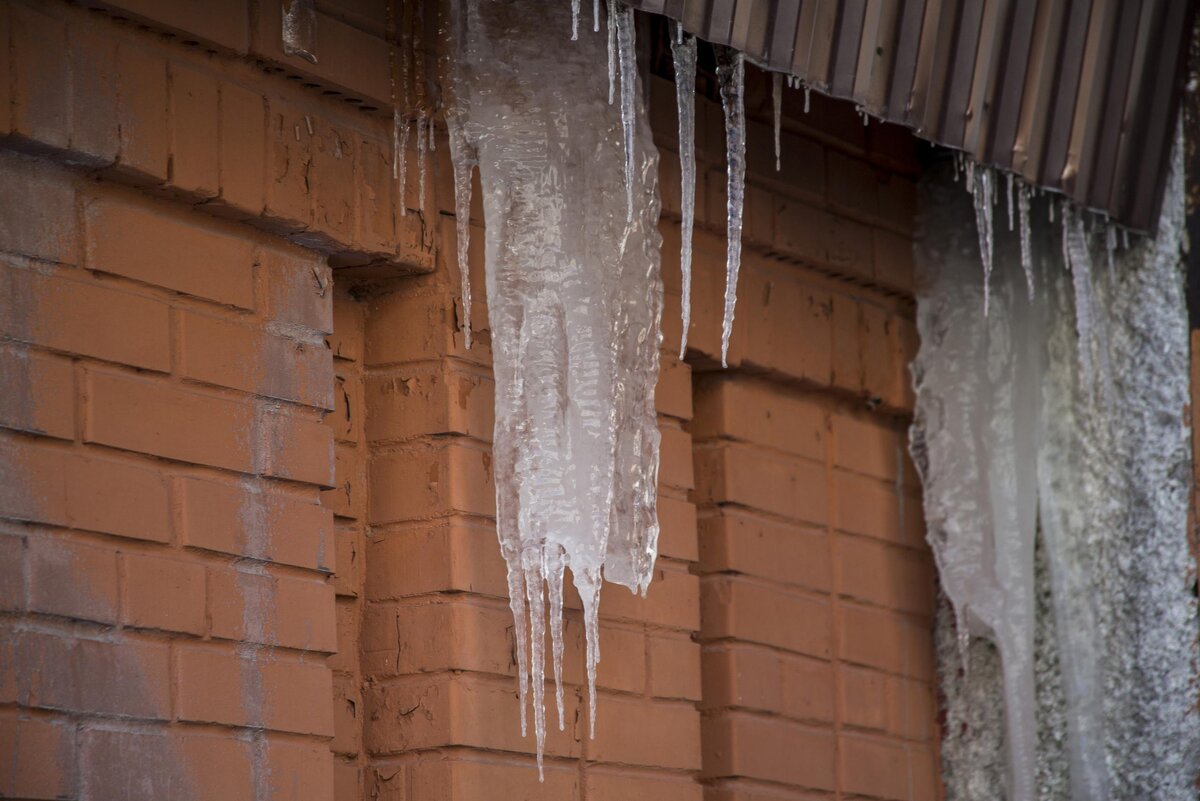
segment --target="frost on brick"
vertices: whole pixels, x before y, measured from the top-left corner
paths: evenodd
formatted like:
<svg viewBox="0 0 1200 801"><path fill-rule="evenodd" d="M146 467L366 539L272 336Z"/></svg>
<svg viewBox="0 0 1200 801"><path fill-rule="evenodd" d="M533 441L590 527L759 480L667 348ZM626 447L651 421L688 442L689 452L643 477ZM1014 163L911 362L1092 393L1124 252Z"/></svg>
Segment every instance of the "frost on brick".
<svg viewBox="0 0 1200 801"><path fill-rule="evenodd" d="M539 767L544 744L544 622L548 617L560 729L562 725L561 684L563 583L568 568L582 604L591 723L594 730L599 598L602 578L645 593L657 553L656 495L659 437L653 400L659 365L662 290L659 259L657 160L631 59L632 19L612 19L622 102L610 105L606 60L611 36L579 25L577 41L571 41L573 8L559 0L518 3L460 0L454 4L447 36L451 48L448 113L463 247L472 163L478 163L486 228L485 273L496 390L494 445L498 537L508 568L508 585L518 650L523 729L527 693L531 688Z"/></svg>

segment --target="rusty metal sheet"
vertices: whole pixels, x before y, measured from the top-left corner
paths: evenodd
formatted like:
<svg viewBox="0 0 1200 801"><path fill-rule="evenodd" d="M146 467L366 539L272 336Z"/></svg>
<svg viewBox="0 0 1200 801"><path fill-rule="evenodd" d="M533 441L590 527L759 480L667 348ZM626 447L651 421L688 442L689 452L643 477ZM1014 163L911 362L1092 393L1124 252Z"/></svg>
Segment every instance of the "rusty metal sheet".
<svg viewBox="0 0 1200 801"><path fill-rule="evenodd" d="M634 7L678 19L690 33L710 42L740 47L755 64L796 76L815 90L859 104L875 117L910 127L921 138L968 152L979 161L1011 172L1137 229L1151 230L1156 220L1181 91L1184 59L1194 4L1191 0L629 0Z"/></svg>

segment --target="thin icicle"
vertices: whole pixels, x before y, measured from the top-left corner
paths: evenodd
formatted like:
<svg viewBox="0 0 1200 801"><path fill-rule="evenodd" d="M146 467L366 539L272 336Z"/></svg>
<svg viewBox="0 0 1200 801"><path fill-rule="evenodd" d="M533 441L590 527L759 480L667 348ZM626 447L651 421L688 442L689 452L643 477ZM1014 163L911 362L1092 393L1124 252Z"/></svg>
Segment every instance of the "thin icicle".
<svg viewBox="0 0 1200 801"><path fill-rule="evenodd" d="M695 211L696 163L695 146L695 83L697 56L697 40L693 37L684 37L681 23L677 29L678 36L671 42L674 65L679 133L679 153L681 173L681 256L680 260L682 287L681 309L682 325L680 359L685 357L691 315L692 245Z"/></svg>
<svg viewBox="0 0 1200 801"><path fill-rule="evenodd" d="M616 22L618 0L607 0L607 54L608 76L608 102L611 106L614 102L617 73L616 50L617 45Z"/></svg>
<svg viewBox="0 0 1200 801"><path fill-rule="evenodd" d="M1007 195L1008 229L1011 233L1014 229L1014 176L1012 172L1006 173Z"/></svg>
<svg viewBox="0 0 1200 801"><path fill-rule="evenodd" d="M548 593L553 665L556 691L556 703L559 731L565 730L562 672L564 649L563 626L563 583L566 565L563 550L559 545L546 545L548 553L544 557L544 568Z"/></svg>
<svg viewBox="0 0 1200 801"><path fill-rule="evenodd" d="M545 741L544 676L545 669L544 638L545 605L544 600L544 579L541 566L525 558L524 580L529 609L531 653L531 667L533 696L534 722L539 781L544 781L543 762L544 745Z"/></svg>
<svg viewBox="0 0 1200 801"><path fill-rule="evenodd" d="M740 265L742 221L745 179L745 168L744 58L741 52L728 48L717 48L717 74L725 121L727 168L727 262L721 354L722 367L727 366L727 358L735 311L737 282Z"/></svg>
<svg viewBox="0 0 1200 801"><path fill-rule="evenodd" d="M528 618L523 573L519 563L519 557L505 554L507 569L507 578L510 606L514 622L514 637L517 663L520 711L521 738L527 737L527 711L530 674L528 660L529 639L527 628Z"/></svg>
<svg viewBox="0 0 1200 801"><path fill-rule="evenodd" d="M1105 243L1107 262L1107 268L1111 278L1115 272L1114 261L1117 246L1117 237L1116 226L1109 222L1105 225Z"/></svg>
<svg viewBox="0 0 1200 801"><path fill-rule="evenodd" d="M473 172L478 163L478 157L467 135L462 121L457 113L448 113L446 118L449 136L451 161L453 166L458 267L461 283L463 324L465 347L469 350L472 345L472 324L471 320L472 304L469 258L470 218Z"/></svg>
<svg viewBox="0 0 1200 801"><path fill-rule="evenodd" d="M1064 261L1071 271L1075 305L1075 314L1079 361L1084 381L1090 385L1094 377L1091 347L1093 332L1092 292L1091 279L1091 259L1084 222L1079 211L1072 205L1068 204L1063 207L1062 224Z"/></svg>
<svg viewBox="0 0 1200 801"><path fill-rule="evenodd" d="M1128 250L1130 246L1129 232L1127 228L1122 227L1121 232L1122 242L1122 246L1124 250Z"/></svg>
<svg viewBox="0 0 1200 801"><path fill-rule="evenodd" d="M1055 221L1055 200L1053 196L1049 197L1048 210L1048 220L1052 225Z"/></svg>
<svg viewBox="0 0 1200 801"><path fill-rule="evenodd" d="M396 181L398 189L397 195L399 199L398 203L401 216L406 216L407 212L406 191L406 157L409 132L409 121L396 107L393 117L393 177Z"/></svg>
<svg viewBox="0 0 1200 801"><path fill-rule="evenodd" d="M1031 194L1029 187L1022 182L1018 189L1018 205L1021 264L1026 278L1029 300L1033 300L1035 295L1034 278L1032 258L1032 241L1030 216Z"/></svg>
<svg viewBox="0 0 1200 801"><path fill-rule="evenodd" d="M436 152L436 134L435 121L432 115L430 115L427 120L428 129L427 136L428 152Z"/></svg>
<svg viewBox="0 0 1200 801"><path fill-rule="evenodd" d="M571 0L572 24L572 30L571 41L578 41L578 36L579 20L581 8L581 0Z"/></svg>
<svg viewBox="0 0 1200 801"><path fill-rule="evenodd" d="M418 207L423 214L426 204L426 165L428 149L427 144L428 127L424 115L420 115L417 122L417 145L418 167Z"/></svg>
<svg viewBox="0 0 1200 801"><path fill-rule="evenodd" d="M968 184L973 194L980 254L984 273L984 315L988 315L990 300L990 284L993 262L993 227L994 175L990 168L975 166L967 171L970 179Z"/></svg>
<svg viewBox="0 0 1200 801"><path fill-rule="evenodd" d="M803 110L805 114L809 113L810 109L810 88L807 84L804 87L804 105Z"/></svg>
<svg viewBox="0 0 1200 801"><path fill-rule="evenodd" d="M618 3L616 26L621 85L621 104L620 108L625 147L625 171L627 195L627 221L632 221L634 210L633 194L634 190L635 136L636 63L634 17L632 8L622 3Z"/></svg>
<svg viewBox="0 0 1200 801"><path fill-rule="evenodd" d="M593 0L593 32L600 32L600 0Z"/></svg>
<svg viewBox="0 0 1200 801"><path fill-rule="evenodd" d="M781 129L783 77L781 73L773 73L773 98L775 166L777 172L781 171Z"/></svg>

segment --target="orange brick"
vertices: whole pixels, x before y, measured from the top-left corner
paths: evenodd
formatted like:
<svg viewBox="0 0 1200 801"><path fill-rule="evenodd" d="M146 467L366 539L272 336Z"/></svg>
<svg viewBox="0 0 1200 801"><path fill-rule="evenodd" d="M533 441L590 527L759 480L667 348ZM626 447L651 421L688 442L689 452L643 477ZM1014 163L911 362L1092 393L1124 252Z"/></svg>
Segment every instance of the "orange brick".
<svg viewBox="0 0 1200 801"><path fill-rule="evenodd" d="M882 798L910 798L911 788L906 751L902 745L884 739L847 735L839 738L838 755L843 786L846 792Z"/></svg>
<svg viewBox="0 0 1200 801"><path fill-rule="evenodd" d="M488 801L499 798L518 798L533 801L576 801L581 798L580 773L575 764L547 759L545 767L545 782L539 781L537 769L531 759L523 763L514 761L508 754L503 757L472 753L451 760L421 761L407 769L411 778L411 798L450 799L457 801ZM378 790L380 801L401 801L405 796L396 794L392 786L406 779L405 768L400 765L383 764L375 771L376 777L373 793Z"/></svg>
<svg viewBox="0 0 1200 801"><path fill-rule="evenodd" d="M337 571L332 577L333 586L338 596L358 597L362 586L363 554L365 549L362 533L351 527L342 527L335 530L334 534Z"/></svg>
<svg viewBox="0 0 1200 801"><path fill-rule="evenodd" d="M599 801L699 801L705 796L701 785L692 778L658 774L636 773L607 769L598 765L589 767L586 772L587 798Z"/></svg>
<svg viewBox="0 0 1200 801"><path fill-rule="evenodd" d="M205 629L205 574L202 564L187 561L134 554L124 554L122 558L124 581L124 601L122 619L126 626L157 629L201 635Z"/></svg>
<svg viewBox="0 0 1200 801"><path fill-rule="evenodd" d="M263 210L265 155L266 101L261 95L230 83L221 83L219 87L220 120L219 147L219 182L221 202L229 207L234 217L257 217Z"/></svg>
<svg viewBox="0 0 1200 801"><path fill-rule="evenodd" d="M823 524L828 516L825 472L821 464L738 443L720 443L713 447L697 448L694 453L698 481L694 498L700 503L732 503L750 507L800 521Z"/></svg>
<svg viewBox="0 0 1200 801"><path fill-rule="evenodd" d="M106 623L115 623L119 604L117 562L117 554L114 550L85 544L43 532L29 537L30 566L30 607L32 611Z"/></svg>
<svg viewBox="0 0 1200 801"><path fill-rule="evenodd" d="M506 571L492 527L454 521L374 535L367 543L365 592L369 599L377 601L448 590L470 591L507 599Z"/></svg>
<svg viewBox="0 0 1200 801"><path fill-rule="evenodd" d="M4 55L0 60L0 135L6 136L12 131L11 94L11 72L9 48L11 37L11 22L9 9L7 5L0 9L0 42L4 43Z"/></svg>
<svg viewBox="0 0 1200 801"><path fill-rule="evenodd" d="M236 555L253 557L311 569L332 569L334 556L332 514L320 506L285 495L264 492L259 489L185 477L180 482L182 513L182 542L187 546Z"/></svg>
<svg viewBox="0 0 1200 801"><path fill-rule="evenodd" d="M167 115L168 103L167 65L165 59L145 50L140 44L123 43L118 46L117 63L120 86L118 94L118 108L120 143L118 170L128 178L139 182L158 184L167 181L169 160ZM141 235L150 235L152 226L147 226L140 231Z"/></svg>
<svg viewBox="0 0 1200 801"><path fill-rule="evenodd" d="M355 208L357 188L345 176L354 174L355 148L356 139L348 131L330 123L329 119L319 116L310 120L306 117L302 137L308 134L309 124L312 130L310 148L312 159L308 179L311 183L313 199L313 228L337 242L353 242L356 227Z"/></svg>
<svg viewBox="0 0 1200 801"><path fill-rule="evenodd" d="M372 299L367 314L365 360L366 365L376 367L411 361L416 361L451 355L461 357L471 362L489 364L491 356L486 339L477 340L469 352L463 347L455 304L452 299L444 295L426 296L412 296L393 294Z"/></svg>
<svg viewBox="0 0 1200 801"><path fill-rule="evenodd" d="M209 571L209 586L211 630L212 637L330 653L336 649L336 623L335 602L332 587L322 580L313 580L285 575L275 575L243 567L231 569L214 568Z"/></svg>
<svg viewBox="0 0 1200 801"><path fill-rule="evenodd" d="M889 676L873 671L843 666L840 677L840 702L843 723L849 726L882 731L887 727L889 703Z"/></svg>
<svg viewBox="0 0 1200 801"><path fill-rule="evenodd" d="M62 212L74 208L75 193L66 174L41 162L9 152L0 155L0 180L9 192L22 199L22 203L6 203L0 211L0 250L57 262L73 263L78 259L76 214ZM7 292L4 299L16 302L20 297Z"/></svg>
<svg viewBox="0 0 1200 801"><path fill-rule="evenodd" d="M265 313L270 320L300 325L321 333L330 333L333 329L333 279L326 260L300 248L263 247L259 251L259 259L266 284Z"/></svg>
<svg viewBox="0 0 1200 801"><path fill-rule="evenodd" d="M366 305L350 295L345 289L344 282L339 281L334 284L333 318L332 333L326 340L336 360L362 361L364 342L365 312Z"/></svg>
<svg viewBox="0 0 1200 801"><path fill-rule="evenodd" d="M904 667L906 650L904 622L897 614L863 607L853 604L841 604L837 624L839 628L839 655L843 660L892 672L900 672Z"/></svg>
<svg viewBox="0 0 1200 801"><path fill-rule="evenodd" d="M825 266L828 262L829 243L833 219L831 215L801 201L776 197L774 204L774 216L775 248L791 256L815 266Z"/></svg>
<svg viewBox="0 0 1200 801"><path fill-rule="evenodd" d="M362 770L358 765L345 763L339 760L334 763L333 769L334 775L333 781L334 783L333 796L334 801L359 801L363 796L363 787ZM385 797L381 796L382 801L388 801Z"/></svg>
<svg viewBox="0 0 1200 801"><path fill-rule="evenodd" d="M286 229L299 231L309 227L312 218L310 188L308 176L312 162L310 126L313 120L288 102L268 99L267 144L267 168L265 196L265 214Z"/></svg>
<svg viewBox="0 0 1200 801"><path fill-rule="evenodd" d="M25 348L0 345L0 385L10 388L0 399L0 426L33 433L68 439L74 438L74 373L70 361Z"/></svg>
<svg viewBox="0 0 1200 801"><path fill-rule="evenodd" d="M366 380L365 399L370 412L366 424L366 436L371 441L403 440L425 435L455 433L469 436L484 442L491 442L493 428L494 382L488 377L450 365L415 365L373 374Z"/></svg>
<svg viewBox="0 0 1200 801"><path fill-rule="evenodd" d="M178 371L186 378L241 390L262 396L301 403L323 409L333 409L333 375L331 354L324 346L272 334L225 319L184 311L179 312L181 331L181 357Z"/></svg>
<svg viewBox="0 0 1200 801"><path fill-rule="evenodd" d="M333 443L331 430L321 422L294 414L282 413L268 416L266 421L267 441L273 443L274 447L266 452L264 470L267 475L316 485L323 488L331 488L334 482Z"/></svg>
<svg viewBox="0 0 1200 801"><path fill-rule="evenodd" d="M458 511L490 516L495 514L495 496L490 453L455 443L427 449L390 452L375 458L370 465L370 521L374 523L423 518ZM405 492L396 492L397 488L404 488Z"/></svg>
<svg viewBox="0 0 1200 801"><path fill-rule="evenodd" d="M915 269L912 240L884 230L877 228L873 230L874 240L875 274L878 281L884 285L912 294L915 286Z"/></svg>
<svg viewBox="0 0 1200 801"><path fill-rule="evenodd" d="M170 104L171 170L170 181L172 188L205 198L215 197L219 189L218 167L219 161L219 139L218 86L216 80L205 74L171 63L169 67Z"/></svg>
<svg viewBox="0 0 1200 801"><path fill-rule="evenodd" d="M660 493L657 500L657 510L660 527L658 550L660 556L691 561L695 561L698 557L696 510L694 504Z"/></svg>
<svg viewBox="0 0 1200 801"><path fill-rule="evenodd" d="M334 757L327 744L303 744L273 740L268 742L265 771L267 775L269 798L281 801L326 801L332 797L334 788Z"/></svg>
<svg viewBox="0 0 1200 801"><path fill-rule="evenodd" d="M661 635L653 635L648 638L648 650L651 694L657 697L696 700L700 698L701 683L700 678L700 647L689 639ZM609 649L603 649L603 653L607 654Z"/></svg>
<svg viewBox="0 0 1200 801"><path fill-rule="evenodd" d="M365 460L361 458L355 446L343 442L335 445L334 489L321 493L321 505L332 512L338 518L358 520L363 517L366 505L365 479Z"/></svg>
<svg viewBox="0 0 1200 801"><path fill-rule="evenodd" d="M0 611L19 611L25 607L26 599L25 554L26 546L24 538L5 534L0 536Z"/></svg>
<svg viewBox="0 0 1200 801"><path fill-rule="evenodd" d="M30 717L15 709L0 710L0 749L7 757L0 761L0 791L5 797L35 799L49 799L74 797L77 780L74 725L70 721Z"/></svg>
<svg viewBox="0 0 1200 801"><path fill-rule="evenodd" d="M894 547L878 541L866 538L840 536L836 539L840 574L839 590L842 594L876 604L931 617L933 610L936 583L932 564L927 554L907 548Z"/></svg>
<svg viewBox="0 0 1200 801"><path fill-rule="evenodd" d="M899 543L915 543L912 532L905 531L911 513L905 508L910 502L911 497L906 491L897 493L894 486L878 480L837 472L834 479L834 490L836 498L837 526L842 531L874 537Z"/></svg>
<svg viewBox="0 0 1200 801"><path fill-rule="evenodd" d="M892 343L890 329L890 319L887 310L863 302L860 306L860 337L863 371L863 390L870 396L890 402L897 394L894 379L896 375L895 350Z"/></svg>
<svg viewBox="0 0 1200 801"><path fill-rule="evenodd" d="M72 160L87 161L91 166L106 167L116 162L120 144L119 138L116 46L112 39L97 31L93 31L84 26L73 26L70 31L71 47L70 51L72 84L71 113L71 142Z"/></svg>
<svg viewBox="0 0 1200 801"><path fill-rule="evenodd" d="M0 701L19 702L24 706L151 719L165 719L170 716L169 653L168 646L135 641L106 642L36 631L15 631L6 625L0 637L0 655L11 668L4 682L0 682Z"/></svg>
<svg viewBox="0 0 1200 801"><path fill-rule="evenodd" d="M80 281L76 281L22 269L0 266L0 284L6 297L21 305L21 314L12 313L0 318L0 333L18 339L77 354L165 372L170 368L168 321L168 305L153 299Z"/></svg>
<svg viewBox="0 0 1200 801"><path fill-rule="evenodd" d="M144 799L169 797L183 791L198 798L220 798L232 801L251 801L253 792L250 745L234 737L171 733L167 730L124 731L107 729L84 728L81 734L82 759L89 769L83 775L84 792L91 798L131 798Z"/></svg>
<svg viewBox="0 0 1200 801"><path fill-rule="evenodd" d="M364 710L359 683L355 676L334 673L333 682L334 737L329 747L337 755L352 756L357 754L361 747L362 724L361 716Z"/></svg>
<svg viewBox="0 0 1200 801"><path fill-rule="evenodd" d="M704 572L737 572L826 592L831 586L830 552L827 536L819 530L786 524L737 509L723 509L719 515L704 516L700 524L701 549L700 562Z"/></svg>
<svg viewBox="0 0 1200 801"><path fill-rule="evenodd" d="M832 722L834 718L834 671L828 662L790 655L747 643L731 642L705 646L703 654L704 691L702 705L708 708L740 707L765 711L803 721Z"/></svg>
<svg viewBox="0 0 1200 801"><path fill-rule="evenodd" d="M512 680L496 680L469 674L455 675L439 674L429 677L417 677L401 682L366 685L367 716L375 723L365 731L365 747L370 753L384 755L417 749L453 746L494 749L527 754L534 753L533 737L521 738L518 706ZM585 714L579 707L579 697L567 693L564 699L566 729L560 732L556 724L550 725L554 701L552 685L547 685L548 708L545 752L548 757L578 758L581 754L582 738L587 736ZM412 710L418 714L398 715L387 710ZM599 720L611 719L613 715L601 715Z"/></svg>
<svg viewBox="0 0 1200 801"><path fill-rule="evenodd" d="M596 738L587 742L589 759L694 771L701 767L701 754L699 714L693 705L684 703L658 702L616 696L600 695L597 705Z"/></svg>
<svg viewBox="0 0 1200 801"><path fill-rule="evenodd" d="M365 413L362 377L357 371L342 369L335 375L333 396L334 406L332 414L326 416L325 421L333 430L334 440L339 443L355 444L361 440ZM339 362L335 367L347 367L344 363Z"/></svg>
<svg viewBox="0 0 1200 801"><path fill-rule="evenodd" d="M680 361L673 354L665 353L662 356L659 379L655 392L655 401L656 409L659 413L683 420L691 419L693 414L692 403L692 373L690 365Z"/></svg>
<svg viewBox="0 0 1200 801"><path fill-rule="evenodd" d="M824 460L828 433L828 423L826 410L814 399L786 391L765 382L719 377L698 382L696 394L697 413L692 428L693 435L700 440L721 437L742 440L796 454L814 460Z"/></svg>
<svg viewBox="0 0 1200 801"><path fill-rule="evenodd" d="M659 480L661 485L682 490L691 490L695 484L693 472L692 445L691 436L676 425L663 420L659 427L661 437L660 450Z"/></svg>
<svg viewBox="0 0 1200 801"><path fill-rule="evenodd" d="M894 427L885 420L858 415L837 414L833 417L834 447L835 464L846 469L887 481L896 481L898 474L909 478L906 472L908 462L906 433Z"/></svg>
<svg viewBox="0 0 1200 801"><path fill-rule="evenodd" d="M835 293L832 297L832 326L833 384L839 388L858 393L863 389L863 357L861 353L859 314L859 305L853 298Z"/></svg>
<svg viewBox="0 0 1200 801"><path fill-rule="evenodd" d="M84 440L154 455L249 472L254 469L254 459L247 442L255 428L253 412L250 406L220 397L179 390L172 385L108 372L88 371L88 406ZM187 428L177 424L179 420L189 420Z"/></svg>
<svg viewBox="0 0 1200 801"><path fill-rule="evenodd" d="M355 185L358 192L358 228L355 240L370 251L391 251L394 247L395 236L396 182L392 177L390 149L382 143L369 137L359 136L357 140L356 180Z"/></svg>
<svg viewBox="0 0 1200 801"><path fill-rule="evenodd" d="M124 276L187 294L246 309L254 309L253 243L242 236L225 233L225 225L191 212L182 212L138 199L114 196L92 200L85 212L88 233L87 262L89 268Z"/></svg>
<svg viewBox="0 0 1200 801"><path fill-rule="evenodd" d="M719 575L705 578L702 583L702 635L705 640L729 637L771 645L798 653L822 657L830 656L832 647L830 611L827 603L815 597L787 592L756 582Z"/></svg>
<svg viewBox="0 0 1200 801"><path fill-rule="evenodd" d="M156 23L155 27L170 29L193 40L188 44L195 44L195 39L218 45L223 49L245 54L249 45L249 31L244 8L235 0L217 0L199 5L185 4L174 4L164 5L153 0L124 0L120 10L136 19Z"/></svg>
<svg viewBox="0 0 1200 801"><path fill-rule="evenodd" d="M705 759L700 775L705 778L741 776L818 790L833 790L835 785L834 763L835 753L833 734L797 723L740 712L731 712L705 719L702 723Z"/></svg>
<svg viewBox="0 0 1200 801"><path fill-rule="evenodd" d="M338 597L336 603L337 651L327 659L327 664L334 672L357 673L360 667L359 644L361 637L360 625L361 611L364 607L357 599Z"/></svg>
<svg viewBox="0 0 1200 801"><path fill-rule="evenodd" d="M177 696L176 708L180 719L198 722L212 722L238 726L259 725L275 730L329 737L333 734L332 705L326 701L315 703L296 703L297 698L332 699L332 675L326 667L318 663L292 660L275 653L269 657L264 653L242 656L227 650L190 647L178 649ZM230 692L230 688L248 688L240 692Z"/></svg>
<svg viewBox="0 0 1200 801"><path fill-rule="evenodd" d="M700 591L698 578L677 566L664 561L657 564L645 598L635 595L623 586L605 582L601 590L601 619L638 621L693 632L700 627ZM568 603L574 608L579 608L578 598L572 585L566 596Z"/></svg>
<svg viewBox="0 0 1200 801"><path fill-rule="evenodd" d="M46 146L65 149L69 146L71 90L70 71L65 24L34 7L16 6L11 9L12 63L12 106L15 133Z"/></svg>

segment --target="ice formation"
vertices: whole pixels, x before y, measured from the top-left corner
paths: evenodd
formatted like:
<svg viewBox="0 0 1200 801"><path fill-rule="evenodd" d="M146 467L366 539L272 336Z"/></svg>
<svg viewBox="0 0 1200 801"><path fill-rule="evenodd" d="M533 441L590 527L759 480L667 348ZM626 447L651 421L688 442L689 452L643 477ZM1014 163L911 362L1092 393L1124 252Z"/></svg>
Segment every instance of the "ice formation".
<svg viewBox="0 0 1200 801"><path fill-rule="evenodd" d="M563 36L571 11L561 0L514 3L456 0L451 13L448 116L457 189L468 189L471 166L478 162L486 227L485 272L496 391L493 467L496 479L498 536L505 561L518 656L523 723L531 686L539 770L544 746L544 620L549 619L557 699L561 699L563 581L568 567L580 599L585 627L590 722L594 732L599 597L602 578L644 593L650 581L657 548L656 494L659 438L653 398L659 364L662 289L659 260L657 158L631 64L622 70L622 102L619 109L608 102L603 64L607 36L583 30L575 43ZM456 199L461 224L470 200ZM622 36L631 44L632 28L621 22Z"/></svg>
<svg viewBox="0 0 1200 801"><path fill-rule="evenodd" d="M746 134L744 104L744 56L739 52L728 48L716 47L717 75L725 122L727 173L727 246L726 279L721 346L721 366L726 366L736 304L736 290L740 266L742 221L745 189L745 160Z"/></svg>
<svg viewBox="0 0 1200 801"><path fill-rule="evenodd" d="M1031 190L1017 186L1018 235L996 238L993 309L986 319L977 312L984 290L977 273L985 237L976 231L977 216L944 174L925 180L917 254L920 352L913 366L917 397L911 449L923 479L929 538L951 610L938 625L948 726L942 753L947 797L977 801L1193 800L1200 761L1200 733L1194 701L1197 606L1188 584L1187 506L1190 470L1186 408L1188 401L1188 329L1182 286L1183 200L1181 147L1177 145L1157 236L1114 256L1114 270L1095 273L1089 249L1116 239L1103 227L1091 234L1080 210L1064 202L1059 225L1030 222Z"/></svg>
<svg viewBox="0 0 1200 801"><path fill-rule="evenodd" d="M282 23L282 41L284 53L301 58L313 64L318 63L315 51L316 25L316 10L314 0L292 0L284 4Z"/></svg>
<svg viewBox="0 0 1200 801"><path fill-rule="evenodd" d="M697 42L695 38L686 36L680 24L671 45L674 65L679 135L679 153L681 177L681 277L682 287L681 308L682 326L680 358L685 357L691 314L692 250L695 210L696 175L695 134L695 82L697 58Z"/></svg>
<svg viewBox="0 0 1200 801"><path fill-rule="evenodd" d="M778 173L781 169L781 130L783 75L777 72L772 74L772 89L774 136L775 169Z"/></svg>

